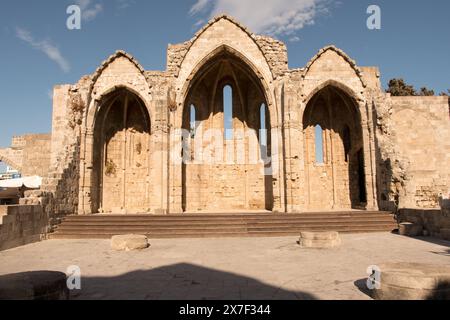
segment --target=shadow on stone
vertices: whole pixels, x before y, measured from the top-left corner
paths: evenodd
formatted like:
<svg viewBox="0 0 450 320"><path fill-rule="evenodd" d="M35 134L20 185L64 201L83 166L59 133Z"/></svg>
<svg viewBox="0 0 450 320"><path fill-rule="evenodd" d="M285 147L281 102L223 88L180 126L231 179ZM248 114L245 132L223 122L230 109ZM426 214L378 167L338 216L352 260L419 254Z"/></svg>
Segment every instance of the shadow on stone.
<svg viewBox="0 0 450 320"><path fill-rule="evenodd" d="M427 297L427 300L450 300L450 289L449 291L450 285L450 281L440 281L436 287L435 291Z"/></svg>
<svg viewBox="0 0 450 320"><path fill-rule="evenodd" d="M215 300L315 300L314 295L300 291L290 291L274 286L263 283L255 279L236 274L221 271L190 264L176 264L153 269L136 271L113 277L83 277L81 281L81 290L72 292L71 299L86 300Z"/></svg>
<svg viewBox="0 0 450 320"><path fill-rule="evenodd" d="M363 278L365 279L360 279L354 282L354 284L358 289L359 291L368 296L372 298L371 293L367 286L367 278Z"/></svg>

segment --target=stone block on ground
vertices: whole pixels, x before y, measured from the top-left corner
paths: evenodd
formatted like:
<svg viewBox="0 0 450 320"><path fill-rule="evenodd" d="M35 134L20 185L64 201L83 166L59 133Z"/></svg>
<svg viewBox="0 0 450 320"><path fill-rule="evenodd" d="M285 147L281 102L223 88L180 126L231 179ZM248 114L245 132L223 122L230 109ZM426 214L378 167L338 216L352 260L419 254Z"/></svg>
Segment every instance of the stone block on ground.
<svg viewBox="0 0 450 320"><path fill-rule="evenodd" d="M399 234L404 236L408 236L412 237L421 236L423 235L423 229L422 225L409 222L404 222L399 224Z"/></svg>
<svg viewBox="0 0 450 320"><path fill-rule="evenodd" d="M27 272L0 276L0 300L60 300L69 299L69 291L67 287L67 278L65 274L61 272L45 271L37 271L33 272Z"/></svg>
<svg viewBox="0 0 450 320"><path fill-rule="evenodd" d="M341 245L341 240L338 232L301 232L300 236L299 243L302 248L333 248L337 247Z"/></svg>
<svg viewBox="0 0 450 320"><path fill-rule="evenodd" d="M117 251L125 251L140 250L148 248L150 246L148 242L148 238L146 236L142 235L116 235L118 236L113 236L111 240L111 248Z"/></svg>
<svg viewBox="0 0 450 320"><path fill-rule="evenodd" d="M374 299L381 300L450 300L450 267L445 265L438 265L415 263L389 263L379 266L381 274L380 281L380 288L372 290L371 294Z"/></svg>

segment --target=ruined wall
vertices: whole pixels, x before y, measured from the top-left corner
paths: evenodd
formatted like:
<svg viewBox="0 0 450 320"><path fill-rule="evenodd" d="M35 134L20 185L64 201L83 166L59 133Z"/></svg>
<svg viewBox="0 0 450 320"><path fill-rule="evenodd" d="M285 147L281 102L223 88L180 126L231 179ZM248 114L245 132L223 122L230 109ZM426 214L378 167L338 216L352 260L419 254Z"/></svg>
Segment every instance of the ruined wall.
<svg viewBox="0 0 450 320"><path fill-rule="evenodd" d="M28 135L18 136L13 138L11 148L4 149L0 149L0 161L3 161L14 169L15 169L21 172L22 176L33 176L35 175L44 177L48 174L50 162L51 140L50 134L30 134Z"/></svg>
<svg viewBox="0 0 450 320"><path fill-rule="evenodd" d="M50 162L51 140L51 134L41 134L39 135L27 135L23 137L25 141L25 145L23 151L22 170L21 172L23 176L28 176L37 175L43 177L47 176L49 169Z"/></svg>
<svg viewBox="0 0 450 320"><path fill-rule="evenodd" d="M47 214L43 210L42 206L38 205L20 205L15 206L0 206L0 251L43 240L46 236L49 230Z"/></svg>
<svg viewBox="0 0 450 320"><path fill-rule="evenodd" d="M439 198L449 199L450 193L450 124L447 97L387 97L384 104L378 105L378 137L381 156L381 173L379 178L386 183L380 188L382 201L394 201L399 208L439 208Z"/></svg>
<svg viewBox="0 0 450 320"><path fill-rule="evenodd" d="M58 223L63 216L70 214L75 214L78 210L79 187L80 177L79 173L80 163L80 152L81 130L80 126L85 109L85 97L89 87L90 77L83 77L79 82L73 85L59 85L54 87L53 98L52 130L51 141L51 154L49 172L47 176L43 181L41 191L29 195L25 202L42 205L45 211L49 216L49 220L52 225Z"/></svg>
<svg viewBox="0 0 450 320"><path fill-rule="evenodd" d="M422 226L425 235L439 238L447 240L450 240L450 208L447 204L443 204L441 200L441 209L400 209L397 214L398 222L400 223L404 222L413 223Z"/></svg>
<svg viewBox="0 0 450 320"><path fill-rule="evenodd" d="M93 75L81 79L78 84L55 87L50 173L45 182L45 191L51 192L53 200L48 202L48 208L55 212L88 214L97 211L100 202L98 177L103 171L95 166L95 125L98 113L109 94L121 89L128 90L142 100L150 116L149 163L141 182L148 186L149 213L183 212L183 173L176 147L179 141L171 141L171 134L183 127L183 108L196 74L217 55L224 59L227 54L247 65L261 82L270 116L270 128L274 134L272 141L277 149L271 151L277 155L277 174L269 179L255 179L248 184L238 183L261 168L217 167L218 177L192 163L188 173L189 197L198 199L192 202L193 207L203 207L211 192L227 198L233 194L237 199L249 192L254 194L263 192L262 184L272 184L274 211L305 211L309 187L317 192L316 208L321 208L321 194L335 192L338 199L333 205L349 206L348 191L352 178L348 165L341 160L345 158L341 138L337 135L328 142L337 146L331 150L340 160L333 173L332 168L324 173L329 176L334 174L340 182L340 189L322 185L319 179L309 184L306 175L306 163L314 156L313 149L305 154L307 136L312 143L313 137L303 126L304 113L309 102L324 88L333 87L354 103L359 119L355 119L363 131L357 142L364 150L364 169L366 181L368 209L387 208L399 201L408 206L431 207L436 206L436 195L447 193L448 168L448 128L440 119L449 118L436 113L445 99L416 100L408 98L391 98L382 92L379 71L373 67L360 67L344 53L335 47L325 47L302 69L288 70L286 46L281 42L264 36L255 35L229 17L221 16L212 20L189 41L167 47L167 71L145 71L133 57L120 50L107 59ZM428 125L404 122L412 117L410 110L422 110ZM419 152L428 146L435 145L435 161L429 161ZM260 207L261 198L259 194L248 207ZM403 131L408 132L410 141L404 146ZM223 121L218 113L217 121ZM420 138L414 137L419 131Z"/></svg>
<svg viewBox="0 0 450 320"><path fill-rule="evenodd" d="M288 72L288 57L286 45L282 42L266 36L255 35L255 39L262 51L267 60L267 62L273 73L275 79L284 75Z"/></svg>
<svg viewBox="0 0 450 320"><path fill-rule="evenodd" d="M23 154L23 150L22 149L18 149L13 146L14 147L0 149L0 161L4 162L5 163L9 166L16 170L21 171L22 169Z"/></svg>

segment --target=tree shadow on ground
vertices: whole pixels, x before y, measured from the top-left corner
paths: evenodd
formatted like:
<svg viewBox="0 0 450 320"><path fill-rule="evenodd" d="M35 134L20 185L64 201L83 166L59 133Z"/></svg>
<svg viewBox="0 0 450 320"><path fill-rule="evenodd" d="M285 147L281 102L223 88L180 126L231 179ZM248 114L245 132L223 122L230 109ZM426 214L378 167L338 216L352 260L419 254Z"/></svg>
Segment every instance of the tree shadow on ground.
<svg viewBox="0 0 450 320"><path fill-rule="evenodd" d="M255 279L240 275L189 264L176 264L152 269L135 271L114 277L81 277L81 290L71 291L71 299L82 300L315 300L316 298L310 293L298 291L290 291L263 283Z"/></svg>

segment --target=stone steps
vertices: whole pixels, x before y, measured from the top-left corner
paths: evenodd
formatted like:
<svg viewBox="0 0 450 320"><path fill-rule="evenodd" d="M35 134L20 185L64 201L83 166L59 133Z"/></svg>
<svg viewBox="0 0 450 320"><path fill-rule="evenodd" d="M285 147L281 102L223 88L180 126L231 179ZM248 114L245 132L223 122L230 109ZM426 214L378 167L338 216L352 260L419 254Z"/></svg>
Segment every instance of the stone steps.
<svg viewBox="0 0 450 320"><path fill-rule="evenodd" d="M169 215L165 216L143 215L103 215L81 216L68 216L63 221L49 237L53 239L106 239L115 235L128 234L143 234L153 239L162 238L189 238L238 237L293 236L298 235L302 231L336 231L344 233L383 232L390 232L398 227L393 215L386 212L335 212L327 213L281 214L223 214Z"/></svg>
<svg viewBox="0 0 450 320"><path fill-rule="evenodd" d="M309 222L299 222L291 223L281 222L271 223L267 222L255 223L234 223L230 222L222 224L207 223L187 224L183 223L171 224L156 223L148 224L130 224L128 223L119 225L115 224L71 224L69 225L65 223L61 226L57 229L61 231L77 230L84 228L88 228L92 229L94 228L102 230L115 229L148 229L154 230L155 229L164 229L169 227L175 229L193 229L240 228L244 226L247 228L283 228L309 226L314 226L318 225L318 222L307 221ZM322 221L321 225L345 226L349 223L338 221ZM390 225L393 223L389 221L371 221L370 220L370 225ZM352 226L363 226L368 225L369 221L360 221L357 223L353 223Z"/></svg>

